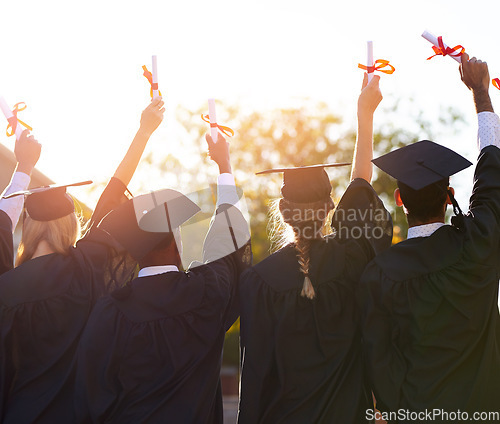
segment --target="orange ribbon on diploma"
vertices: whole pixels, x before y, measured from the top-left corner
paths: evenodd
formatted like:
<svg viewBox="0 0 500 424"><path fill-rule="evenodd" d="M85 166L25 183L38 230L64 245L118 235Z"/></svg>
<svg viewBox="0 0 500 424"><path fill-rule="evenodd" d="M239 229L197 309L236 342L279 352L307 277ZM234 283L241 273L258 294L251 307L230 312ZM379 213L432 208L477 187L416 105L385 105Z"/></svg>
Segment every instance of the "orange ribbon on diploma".
<svg viewBox="0 0 500 424"><path fill-rule="evenodd" d="M394 66L390 64L388 60L379 59L375 61L373 66L367 66L362 64L358 64L358 68L365 70L369 73L374 73L372 72L377 71L382 72L386 74L390 74L394 73L395 69L395 67Z"/></svg>
<svg viewBox="0 0 500 424"><path fill-rule="evenodd" d="M441 36L437 37L433 34L425 30L421 36L433 45L432 48L435 54L427 59L427 61L438 55L451 57L459 63L461 63L461 56L465 51L464 46L458 45L452 48L447 46L443 41Z"/></svg>
<svg viewBox="0 0 500 424"><path fill-rule="evenodd" d="M500 78L496 78L492 80L492 82L493 86L500 90Z"/></svg>
<svg viewBox="0 0 500 424"><path fill-rule="evenodd" d="M33 129L29 125L24 122L17 117L18 112L24 111L27 107L24 102L19 102L14 105L12 112L12 116L8 117L7 119L9 123L6 130L6 134L8 137L13 136L16 132L17 127L18 123L22 124L25 128L31 131ZM23 131L21 128L21 132Z"/></svg>
<svg viewBox="0 0 500 424"><path fill-rule="evenodd" d="M218 128L222 133L228 137L234 136L234 131L230 128L226 126L218 125L220 124L210 122L210 120L209 115L205 115L201 114L201 118L206 122L209 123L211 128ZM213 141L216 142L216 140Z"/></svg>
<svg viewBox="0 0 500 424"><path fill-rule="evenodd" d="M429 60L438 55L446 56L448 55L455 58L459 57L465 52L465 48L461 45L457 45L452 48L448 46L445 46L442 40L442 36L437 37L438 46L433 45L432 48L435 54L426 59Z"/></svg>
<svg viewBox="0 0 500 424"><path fill-rule="evenodd" d="M149 82L151 86L150 93L151 98L153 98L153 90L158 90L158 83L154 83L152 73L147 69L146 65L143 65L142 68L144 72L143 73L144 77L146 77ZM158 91L159 95L162 96L161 91Z"/></svg>

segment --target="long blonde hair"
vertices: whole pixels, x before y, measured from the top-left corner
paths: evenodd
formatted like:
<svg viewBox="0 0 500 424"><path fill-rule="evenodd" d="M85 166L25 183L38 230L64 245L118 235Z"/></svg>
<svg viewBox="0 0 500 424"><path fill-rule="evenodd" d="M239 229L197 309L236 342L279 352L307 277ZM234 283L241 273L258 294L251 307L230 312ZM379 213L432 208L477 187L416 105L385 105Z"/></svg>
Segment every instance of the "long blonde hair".
<svg viewBox="0 0 500 424"><path fill-rule="evenodd" d="M56 253L67 254L69 250L81 236L81 227L80 220L75 213L71 213L63 217L49 221L36 221L27 216L24 221L23 228L22 238L17 251L16 266L18 266L32 258L40 242L45 240L51 249Z"/></svg>
<svg viewBox="0 0 500 424"><path fill-rule="evenodd" d="M315 295L315 291L309 276L310 254L311 240L320 238L332 232L330 224L333 211L333 201L319 202L306 205L304 204L295 204L284 199L276 199L270 203L270 219L268 225L268 232L270 236L271 246L272 253L291 243L294 243L300 270L304 276L304 280L301 295L310 299L314 299ZM326 212L323 216L318 215L321 211ZM300 212L299 214L292 212L294 210ZM310 235L304 236L307 231Z"/></svg>

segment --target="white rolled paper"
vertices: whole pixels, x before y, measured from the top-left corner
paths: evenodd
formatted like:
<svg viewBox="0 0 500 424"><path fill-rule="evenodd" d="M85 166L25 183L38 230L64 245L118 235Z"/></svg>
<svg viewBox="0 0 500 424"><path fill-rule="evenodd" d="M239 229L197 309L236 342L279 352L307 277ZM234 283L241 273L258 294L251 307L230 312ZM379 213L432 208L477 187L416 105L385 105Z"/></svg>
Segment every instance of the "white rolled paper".
<svg viewBox="0 0 500 424"><path fill-rule="evenodd" d="M367 41L367 67L372 67L374 66L373 49L373 42L371 41ZM368 73L368 82L369 84L373 77L373 71L371 72L367 71Z"/></svg>
<svg viewBox="0 0 500 424"><path fill-rule="evenodd" d="M157 60L157 56L153 54L152 59L152 80L153 84L158 84L158 77ZM159 90L157 89L153 89L153 99L155 99L159 97Z"/></svg>
<svg viewBox="0 0 500 424"><path fill-rule="evenodd" d="M9 107L5 100L1 95L0 97L0 107L3 113L7 120L8 120L14 116L11 109ZM16 135L16 139L19 139L24 129L22 125L18 122L16 126L15 135Z"/></svg>
<svg viewBox="0 0 500 424"><path fill-rule="evenodd" d="M435 46L439 48L438 38L434 35L428 32L429 31L424 31L421 36ZM459 56L454 56L448 55L457 61L459 63L461 63L461 57ZM448 47L443 41L443 45L446 50Z"/></svg>
<svg viewBox="0 0 500 424"><path fill-rule="evenodd" d="M218 138L218 129L216 126L212 126L212 124L216 124L217 123L216 116L215 99L211 98L209 100L208 98L209 116L209 120L211 125L210 130L211 136L214 143L216 143Z"/></svg>

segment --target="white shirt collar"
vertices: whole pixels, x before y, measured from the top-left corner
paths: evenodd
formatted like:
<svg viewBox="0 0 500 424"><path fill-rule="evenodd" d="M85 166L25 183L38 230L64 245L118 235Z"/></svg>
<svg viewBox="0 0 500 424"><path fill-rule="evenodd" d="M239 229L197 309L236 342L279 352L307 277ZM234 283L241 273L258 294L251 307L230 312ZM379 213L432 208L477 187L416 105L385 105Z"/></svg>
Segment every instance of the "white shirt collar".
<svg viewBox="0 0 500 424"><path fill-rule="evenodd" d="M436 222L438 223L433 223L427 224L411 227L408 230L407 239L419 237L427 237L431 235L438 229L445 225L444 223Z"/></svg>
<svg viewBox="0 0 500 424"><path fill-rule="evenodd" d="M161 266L152 266L143 268L139 271L138 275L139 279L141 277L145 277L164 273L169 272L177 272L179 271L177 266L173 265L165 265Z"/></svg>

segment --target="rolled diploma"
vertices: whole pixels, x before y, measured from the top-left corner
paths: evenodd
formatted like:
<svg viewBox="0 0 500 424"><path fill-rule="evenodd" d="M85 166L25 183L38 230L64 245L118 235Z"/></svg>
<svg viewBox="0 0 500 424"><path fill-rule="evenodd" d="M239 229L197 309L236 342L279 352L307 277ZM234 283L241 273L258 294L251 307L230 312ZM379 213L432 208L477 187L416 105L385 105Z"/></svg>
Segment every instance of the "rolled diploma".
<svg viewBox="0 0 500 424"><path fill-rule="evenodd" d="M10 109L5 100L1 95L0 98L0 109L1 107L3 113L7 120L8 120L14 116L11 109ZM16 126L15 135L16 135L16 139L19 139L24 129L22 125L18 122Z"/></svg>
<svg viewBox="0 0 500 424"><path fill-rule="evenodd" d="M208 99L209 114L209 118L210 124L216 124L217 121L216 118L215 100L212 98ZM210 130L212 139L214 143L216 143L218 138L218 128L211 125Z"/></svg>
<svg viewBox="0 0 500 424"><path fill-rule="evenodd" d="M367 41L367 67L373 67L374 65L373 52L373 42L371 41ZM368 82L369 84L373 77L373 72L368 72Z"/></svg>
<svg viewBox="0 0 500 424"><path fill-rule="evenodd" d="M157 57L158 56L154 55L152 57L152 80L153 84L158 84L158 80L157 61ZM155 99L159 97L159 90L157 89L153 89L153 99Z"/></svg>
<svg viewBox="0 0 500 424"><path fill-rule="evenodd" d="M422 33L422 37L431 43L435 46L439 48L438 38L434 35L428 32L429 31L425 31ZM459 56L449 56L454 59L459 63L461 63L461 57ZM449 47L443 42L443 45L445 49Z"/></svg>

